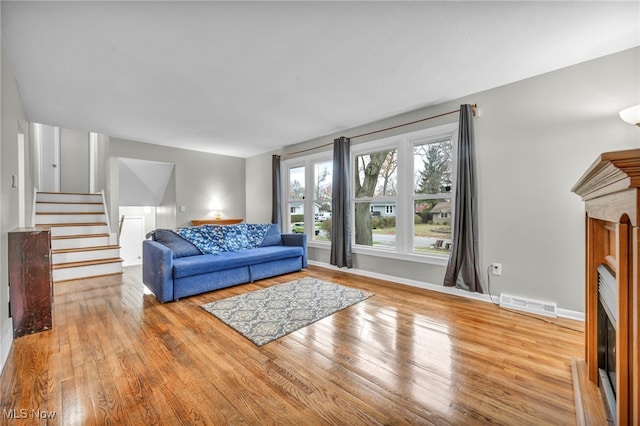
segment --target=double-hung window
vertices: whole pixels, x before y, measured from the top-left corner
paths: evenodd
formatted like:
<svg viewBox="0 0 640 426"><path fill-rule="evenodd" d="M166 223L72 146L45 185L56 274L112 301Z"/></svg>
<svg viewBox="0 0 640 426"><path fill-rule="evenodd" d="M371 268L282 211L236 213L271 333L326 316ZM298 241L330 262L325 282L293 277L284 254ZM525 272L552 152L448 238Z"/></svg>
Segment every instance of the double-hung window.
<svg viewBox="0 0 640 426"><path fill-rule="evenodd" d="M447 257L451 249L454 188L453 184L455 157L453 142L457 136L457 125L452 124L352 146L353 162L353 189L354 251L383 255L421 255Z"/></svg>
<svg viewBox="0 0 640 426"><path fill-rule="evenodd" d="M333 177L332 172L333 166L330 153L323 156L298 159L285 162L287 173L288 196L286 201L288 213L284 232L303 233L307 234L310 241L327 243L331 240L332 190ZM309 181L313 184L305 184Z"/></svg>

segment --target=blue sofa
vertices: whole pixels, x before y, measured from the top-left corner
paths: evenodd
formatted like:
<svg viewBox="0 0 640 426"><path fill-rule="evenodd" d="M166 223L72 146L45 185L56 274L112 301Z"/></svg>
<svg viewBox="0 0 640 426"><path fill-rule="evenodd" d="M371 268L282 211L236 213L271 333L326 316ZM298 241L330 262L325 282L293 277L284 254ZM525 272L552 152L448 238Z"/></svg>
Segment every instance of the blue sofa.
<svg viewBox="0 0 640 426"><path fill-rule="evenodd" d="M162 303L218 289L300 270L307 267L307 247L305 234L281 234L279 225L261 225L239 224L226 226L216 225L203 225L199 227L183 228L175 231L159 229L151 232L151 239L143 240L143 282L156 297ZM260 232L256 233L255 228L259 228Z"/></svg>

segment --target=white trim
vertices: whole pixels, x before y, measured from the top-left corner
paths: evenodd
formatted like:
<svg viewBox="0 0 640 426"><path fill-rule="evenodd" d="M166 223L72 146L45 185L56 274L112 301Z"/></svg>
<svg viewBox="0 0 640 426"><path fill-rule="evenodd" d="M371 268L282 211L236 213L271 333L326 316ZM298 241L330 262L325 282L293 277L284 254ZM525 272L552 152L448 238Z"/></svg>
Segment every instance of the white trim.
<svg viewBox="0 0 640 426"><path fill-rule="evenodd" d="M414 219L414 205L416 200L434 198L451 199L452 207L455 201L455 191L433 197L429 194L416 194L414 190L414 150L416 145L435 142L446 139L451 140L452 150L452 188L455 188L455 178L457 150L455 142L458 134L458 122L438 126L392 136L352 146L351 151L351 163L354 164L356 157L388 149L396 149L397 163L397 194L393 196L355 197L355 181L353 177L359 173L357 169L352 171L351 188L352 197L350 203L352 213L351 224L352 229L356 229L355 203L391 203L395 204L396 231L394 248L389 250L380 250L371 253L384 257L393 258L412 256L412 261L422 255L414 251L415 236ZM352 235L353 252L356 248L370 250L369 246L356 244L354 231ZM427 253L425 263L442 264L435 255L430 257Z"/></svg>
<svg viewBox="0 0 640 426"><path fill-rule="evenodd" d="M0 373L2 373L4 367L7 359L12 347L13 339L12 318L10 318L5 322L5 326L0 335Z"/></svg>
<svg viewBox="0 0 640 426"><path fill-rule="evenodd" d="M18 144L18 182L17 186L18 192L18 227L25 227L26 219L26 198L25 171L26 167L25 160L25 136L20 129L17 142Z"/></svg>
<svg viewBox="0 0 640 426"><path fill-rule="evenodd" d="M585 320L585 313L583 312L575 311L564 309L558 308L558 317L560 317L574 320L584 322Z"/></svg>
<svg viewBox="0 0 640 426"><path fill-rule="evenodd" d="M93 132L89 132L89 193L95 193L96 189L96 177L97 173L96 169L97 163L96 159L97 157L97 141L98 137L97 133Z"/></svg>
<svg viewBox="0 0 640 426"><path fill-rule="evenodd" d="M446 287L442 285L438 285L424 282L371 272L354 268L347 269L341 268L322 262L308 260L309 264L315 266L356 275L383 280L424 289L428 290L485 302L490 303L498 303L500 298L494 295L493 299L488 295L474 292L470 292L452 287ZM584 313L578 311L574 311L558 308L558 317L581 321L585 319Z"/></svg>

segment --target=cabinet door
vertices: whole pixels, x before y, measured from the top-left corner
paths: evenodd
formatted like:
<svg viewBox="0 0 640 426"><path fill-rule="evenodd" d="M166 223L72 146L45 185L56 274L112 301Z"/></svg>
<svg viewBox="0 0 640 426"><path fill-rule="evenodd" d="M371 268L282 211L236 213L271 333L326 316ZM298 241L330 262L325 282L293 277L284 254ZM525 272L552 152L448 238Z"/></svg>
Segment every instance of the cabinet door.
<svg viewBox="0 0 640 426"><path fill-rule="evenodd" d="M35 231L13 232L8 233L9 271L10 299L13 322L14 337L46 330L52 328L51 297L50 235L49 230L33 230Z"/></svg>

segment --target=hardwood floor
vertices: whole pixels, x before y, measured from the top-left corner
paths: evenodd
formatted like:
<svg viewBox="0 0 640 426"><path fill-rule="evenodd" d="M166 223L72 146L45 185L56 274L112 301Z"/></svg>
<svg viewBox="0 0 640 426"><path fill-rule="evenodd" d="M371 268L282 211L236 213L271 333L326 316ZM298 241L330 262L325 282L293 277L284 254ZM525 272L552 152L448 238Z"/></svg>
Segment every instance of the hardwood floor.
<svg viewBox="0 0 640 426"><path fill-rule="evenodd" d="M316 267L300 272L161 304L143 289L140 267L127 267L124 275L63 283L54 286L54 329L16 339L1 377L2 424L54 424L67 425L116 424L147 425L302 424L369 425L412 424L429 425L574 425L576 421L571 370L571 356L583 358L583 323L558 319L559 325L507 311L490 304ZM200 304L303 277L309 276L374 292L375 296L259 348L199 307Z"/></svg>

